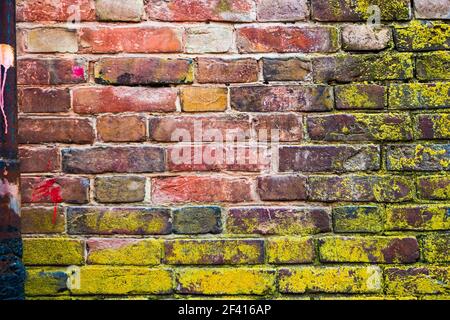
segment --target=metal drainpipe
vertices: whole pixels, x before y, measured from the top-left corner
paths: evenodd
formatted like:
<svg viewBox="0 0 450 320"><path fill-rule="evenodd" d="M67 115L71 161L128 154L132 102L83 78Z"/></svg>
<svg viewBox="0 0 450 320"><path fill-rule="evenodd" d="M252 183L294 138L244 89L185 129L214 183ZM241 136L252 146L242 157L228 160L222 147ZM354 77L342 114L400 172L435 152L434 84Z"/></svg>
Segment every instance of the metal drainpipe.
<svg viewBox="0 0 450 320"><path fill-rule="evenodd" d="M5 83L4 92L0 91L0 106L3 106L4 114L0 113L0 243L0 300L11 299L24 299L24 288L25 271L21 260L22 254L22 243L20 231L20 205L19 182L20 175L18 155L17 128L17 79L16 38L15 0L0 0L0 47L1 81Z"/></svg>

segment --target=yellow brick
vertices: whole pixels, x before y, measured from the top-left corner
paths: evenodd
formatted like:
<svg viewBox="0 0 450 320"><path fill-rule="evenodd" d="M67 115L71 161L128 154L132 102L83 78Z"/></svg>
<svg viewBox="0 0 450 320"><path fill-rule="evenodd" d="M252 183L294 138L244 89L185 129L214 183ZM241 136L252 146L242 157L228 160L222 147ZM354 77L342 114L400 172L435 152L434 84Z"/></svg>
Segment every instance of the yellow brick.
<svg viewBox="0 0 450 320"><path fill-rule="evenodd" d="M25 265L82 265L84 262L84 241L64 238L30 238L23 240L23 261Z"/></svg>
<svg viewBox="0 0 450 320"><path fill-rule="evenodd" d="M273 238L268 240L267 247L267 254L269 263L280 264L292 264L309 263L313 262L315 256L314 243L313 239L309 237L307 238L292 238L285 237L281 238Z"/></svg>
<svg viewBox="0 0 450 320"><path fill-rule="evenodd" d="M153 269L141 267L117 267L95 266L81 267L80 276L80 289L73 288L72 292L77 295L90 294L100 294L123 295L128 294L132 295L147 294L166 294L172 292L172 276L171 271L162 269Z"/></svg>
<svg viewBox="0 0 450 320"><path fill-rule="evenodd" d="M227 88L212 88L192 87L187 88L183 88L181 92L181 96L183 111L190 112L197 112L220 111L224 111L227 107Z"/></svg>
<svg viewBox="0 0 450 320"><path fill-rule="evenodd" d="M192 294L217 295L244 295L248 294L257 295L263 295L273 292L275 288L275 270L271 269L235 268L210 268L206 269L194 268L179 269L176 273L177 291L181 293Z"/></svg>
<svg viewBox="0 0 450 320"><path fill-rule="evenodd" d="M381 283L382 279L381 271L379 267L372 266L368 267L360 267L340 266L338 267L302 267L281 269L279 272L279 287L281 293L380 293L382 289Z"/></svg>

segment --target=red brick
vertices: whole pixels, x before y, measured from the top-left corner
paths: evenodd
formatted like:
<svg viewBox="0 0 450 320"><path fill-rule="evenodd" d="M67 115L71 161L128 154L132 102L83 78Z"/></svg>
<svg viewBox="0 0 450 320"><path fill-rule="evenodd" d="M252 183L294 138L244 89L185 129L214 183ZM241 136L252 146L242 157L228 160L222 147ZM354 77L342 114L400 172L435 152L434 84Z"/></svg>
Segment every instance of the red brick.
<svg viewBox="0 0 450 320"><path fill-rule="evenodd" d="M57 119L39 118L21 118L19 122L19 143L30 144L53 142L65 143L86 144L92 144L95 138L95 133L91 121L88 119L75 119L61 118Z"/></svg>
<svg viewBox="0 0 450 320"><path fill-rule="evenodd" d="M302 116L294 114L273 114L267 115L258 115L253 117L253 124L255 129L258 136L258 140L264 142L268 142L272 140L272 136L276 136L275 130L278 130L278 138L280 142L297 142L302 140L303 136L303 129Z"/></svg>
<svg viewBox="0 0 450 320"><path fill-rule="evenodd" d="M256 18L255 5L253 0L228 0L224 2L220 0L169 0L165 1L153 0L147 0L146 7L147 16L151 19L170 21L232 21L239 22L254 21Z"/></svg>
<svg viewBox="0 0 450 320"><path fill-rule="evenodd" d="M417 139L437 139L435 140L443 139L450 139L450 115L442 113L443 114L421 114L416 116L417 129L415 131Z"/></svg>
<svg viewBox="0 0 450 320"><path fill-rule="evenodd" d="M54 147L20 147L19 152L20 163L21 173L30 173L53 172L58 171L60 168L59 150Z"/></svg>
<svg viewBox="0 0 450 320"><path fill-rule="evenodd" d="M297 52L303 52L307 53L318 52L335 52L339 49L338 38L338 30L333 27L310 27L272 26L264 26L260 27L242 27L237 30L237 44L239 52L244 53L263 52L278 52L282 53Z"/></svg>
<svg viewBox="0 0 450 320"><path fill-rule="evenodd" d="M183 39L182 30L168 27L142 27L138 28L134 27L98 27L96 28L82 28L79 32L82 50L83 52L94 53L117 53L121 52L136 53L166 53L181 52Z"/></svg>
<svg viewBox="0 0 450 320"><path fill-rule="evenodd" d="M70 89L52 88L18 88L18 107L21 112L30 113L47 113L68 112L70 109Z"/></svg>
<svg viewBox="0 0 450 320"><path fill-rule="evenodd" d="M138 142L145 141L146 137L146 119L141 116L102 116L97 118L97 130L98 138L105 142Z"/></svg>
<svg viewBox="0 0 450 320"><path fill-rule="evenodd" d="M251 182L245 178L232 178L214 177L185 176L181 177L164 177L152 179L152 200L157 204L170 203L197 202L228 202L232 203L252 201L253 197L251 193Z"/></svg>
<svg viewBox="0 0 450 320"><path fill-rule="evenodd" d="M306 177L300 176L265 176L263 177L258 177L258 193L262 201L282 201L307 200Z"/></svg>
<svg viewBox="0 0 450 320"><path fill-rule="evenodd" d="M190 138L190 141L183 142L210 142L214 141L213 137L207 137L208 130L218 130L222 136L222 141L229 140L227 137L233 137L233 133L237 133L244 140L250 136L250 120L248 116L241 115L237 116L230 116L211 116L207 117L203 116L194 117L190 116L152 117L149 121L149 125L150 139L155 141L164 142L177 142L181 140L179 135L183 134L184 139Z"/></svg>
<svg viewBox="0 0 450 320"><path fill-rule="evenodd" d="M25 85L43 85L74 84L86 82L88 66L86 61L82 59L46 58L38 58L34 59L30 58L18 59L18 84Z"/></svg>
<svg viewBox="0 0 450 320"><path fill-rule="evenodd" d="M31 22L40 21L54 21L65 22L69 20L69 18L74 17L75 12L71 6L80 7L80 17L82 21L91 21L95 20L95 7L94 0L23 0L17 2L17 21L27 21Z"/></svg>
<svg viewBox="0 0 450 320"><path fill-rule="evenodd" d="M263 58L263 68L264 80L269 81L301 81L310 80L312 77L312 66L311 61L295 57L296 58Z"/></svg>
<svg viewBox="0 0 450 320"><path fill-rule="evenodd" d="M89 202L89 179L85 178L59 177L30 177L26 176L21 178L21 189L22 203L52 203L52 199L48 196L42 198L38 197L36 189L43 185L44 183L49 182L55 178L55 182L53 186L60 188L60 195L62 199L62 202L78 204L83 204ZM33 200L33 193L35 193L35 196Z"/></svg>
<svg viewBox="0 0 450 320"><path fill-rule="evenodd" d="M450 175L436 175L434 176L426 176L418 177L417 180L418 197L421 199L434 200L450 200Z"/></svg>
<svg viewBox="0 0 450 320"><path fill-rule="evenodd" d="M202 58L198 59L197 81L200 83L242 83L257 82L259 69L257 60L253 59L234 59Z"/></svg>
<svg viewBox="0 0 450 320"><path fill-rule="evenodd" d="M144 58L140 57L138 58L104 58L98 61L95 65L95 79L97 83L104 84L130 85L171 84L192 83L193 79L193 67L192 60L188 59Z"/></svg>
<svg viewBox="0 0 450 320"><path fill-rule="evenodd" d="M158 147L141 146L143 147L98 147L78 149L70 148L62 150L62 161L64 173L106 173L110 172L119 173L134 173L157 172L164 171L165 167L164 162L164 153L162 149Z"/></svg>
<svg viewBox="0 0 450 320"><path fill-rule="evenodd" d="M82 87L73 89L73 108L76 113L85 114L108 113L135 112L168 112L176 110L177 91L170 88L145 88L141 87L137 88L131 87Z"/></svg>
<svg viewBox="0 0 450 320"><path fill-rule="evenodd" d="M298 21L307 20L309 17L309 13L308 4L307 0L279 0L275 1L271 0L257 0L257 17L258 21Z"/></svg>
<svg viewBox="0 0 450 320"><path fill-rule="evenodd" d="M270 161L269 152L266 148L260 147L238 147L218 145L198 146L195 147L186 145L187 146L172 146L167 149L167 154L168 170L176 172L185 171L237 171L258 172L270 168Z"/></svg>

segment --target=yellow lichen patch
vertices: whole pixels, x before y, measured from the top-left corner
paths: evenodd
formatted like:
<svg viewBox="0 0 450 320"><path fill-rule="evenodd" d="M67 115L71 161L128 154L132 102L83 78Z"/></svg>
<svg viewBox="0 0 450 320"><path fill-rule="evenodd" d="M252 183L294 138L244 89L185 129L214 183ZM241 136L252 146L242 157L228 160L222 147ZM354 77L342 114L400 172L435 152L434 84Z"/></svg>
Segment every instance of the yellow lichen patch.
<svg viewBox="0 0 450 320"><path fill-rule="evenodd" d="M420 198L424 199L441 200L445 200L450 199L450 176L443 175L445 176L435 175L437 176L429 176L419 177L417 180L417 184L419 188L418 192Z"/></svg>
<svg viewBox="0 0 450 320"><path fill-rule="evenodd" d="M125 241L123 245L101 248L90 249L90 244L93 240L88 240L88 248L89 246L87 261L89 264L108 265L155 265L161 263L162 251L162 242L158 240ZM120 239L115 241L121 241Z"/></svg>
<svg viewBox="0 0 450 320"><path fill-rule="evenodd" d="M261 295L272 293L275 289L275 270L268 269L232 268L234 269L217 268L199 269L187 268L177 270L176 275L176 280L178 284L177 290L181 293L201 294L210 295L240 295L244 294Z"/></svg>
<svg viewBox="0 0 450 320"><path fill-rule="evenodd" d="M390 113L388 114L354 114L355 120L358 125L364 127L374 139L382 141L401 141L408 140L408 138L413 136L412 125L412 120L408 115L400 113Z"/></svg>
<svg viewBox="0 0 450 320"><path fill-rule="evenodd" d="M66 269L46 267L44 268L27 268L27 275L25 285L25 294L28 296L48 296L69 294L69 291L67 287L67 283L68 275Z"/></svg>
<svg viewBox="0 0 450 320"><path fill-rule="evenodd" d="M370 96L368 92L364 90L367 87L359 85L347 85L339 87L339 97L344 104L356 108L375 108L378 106L376 101Z"/></svg>
<svg viewBox="0 0 450 320"><path fill-rule="evenodd" d="M450 161L446 159L448 153L446 145L436 145L430 146L419 144L404 148L393 149L388 154L388 169L401 171L404 170L414 170L426 166L427 162L435 166L439 165L443 169L450 167Z"/></svg>
<svg viewBox="0 0 450 320"><path fill-rule="evenodd" d="M246 263L248 264L263 263L263 241L255 240L174 240L172 241L167 241L165 245L165 261L170 264L178 264L182 265L191 264L241 264Z"/></svg>
<svg viewBox="0 0 450 320"><path fill-rule="evenodd" d="M169 294L172 290L172 275L170 271L162 269L152 269L140 267L121 267L87 266L80 269L80 287L71 289L73 294L78 295L95 294L104 295L102 294L118 295L131 294L129 295L142 294Z"/></svg>
<svg viewBox="0 0 450 320"><path fill-rule="evenodd" d="M379 232L383 230L383 210L381 207L373 206L346 206L342 207L337 207L333 209L333 220L335 232Z"/></svg>
<svg viewBox="0 0 450 320"><path fill-rule="evenodd" d="M373 189L373 193L376 201L381 202L399 202L409 200L413 198L413 193L415 189L413 180L407 177L401 176L381 176L383 177L374 183Z"/></svg>
<svg viewBox="0 0 450 320"><path fill-rule="evenodd" d="M435 51L437 52L425 53L417 57L416 67L417 69L417 78L421 80L450 79L450 72L449 68L450 62L450 52L446 51Z"/></svg>
<svg viewBox="0 0 450 320"><path fill-rule="evenodd" d="M84 263L84 241L65 238L29 238L23 240L23 260L25 265L80 265Z"/></svg>
<svg viewBox="0 0 450 320"><path fill-rule="evenodd" d="M65 218L64 213L62 208L58 208L58 215L55 223L53 223L54 208L36 208L32 207L30 208L22 208L21 213L22 233L31 234L33 233L38 234L42 234L63 233L65 230Z"/></svg>
<svg viewBox="0 0 450 320"><path fill-rule="evenodd" d="M187 87L181 89L181 99L183 111L188 112L199 112L220 111L224 111L227 107L227 88L219 88L197 87Z"/></svg>
<svg viewBox="0 0 450 320"><path fill-rule="evenodd" d="M314 243L313 239L308 237L306 238L299 238L281 237L279 238L272 238L268 240L267 245L267 253L269 263L282 264L310 263L313 262L315 256Z"/></svg>
<svg viewBox="0 0 450 320"><path fill-rule="evenodd" d="M338 267L304 267L285 269L280 269L279 284L280 292L285 293L381 293L382 289L381 280L382 282L382 276L380 268L375 266L369 267L357 267L342 266Z"/></svg>
<svg viewBox="0 0 450 320"><path fill-rule="evenodd" d="M424 256L424 258L427 262L434 263L441 263L450 262L450 233L442 234L437 233L435 234L428 234L423 237L422 241L423 247L422 251Z"/></svg>
<svg viewBox="0 0 450 320"><path fill-rule="evenodd" d="M421 83L395 84L389 87L389 107L393 109L396 108L408 109L423 108L434 108L445 107L450 104L449 91L450 93L450 83L440 82L431 84Z"/></svg>
<svg viewBox="0 0 450 320"><path fill-rule="evenodd" d="M407 296L421 294L450 294L450 267L446 266L441 267L429 266L419 266L417 267L403 267L389 268L385 270L386 278L386 288L387 294L398 296Z"/></svg>
<svg viewBox="0 0 450 320"><path fill-rule="evenodd" d="M430 22L424 23L414 19L408 26L396 26L397 40L397 45L400 49L421 50L437 47L441 49L446 49L450 47L450 27L448 24L437 22Z"/></svg>
<svg viewBox="0 0 450 320"><path fill-rule="evenodd" d="M388 230L406 230L429 231L445 230L450 229L450 207L447 205L430 204L426 205L413 205L391 206L387 206L385 228Z"/></svg>

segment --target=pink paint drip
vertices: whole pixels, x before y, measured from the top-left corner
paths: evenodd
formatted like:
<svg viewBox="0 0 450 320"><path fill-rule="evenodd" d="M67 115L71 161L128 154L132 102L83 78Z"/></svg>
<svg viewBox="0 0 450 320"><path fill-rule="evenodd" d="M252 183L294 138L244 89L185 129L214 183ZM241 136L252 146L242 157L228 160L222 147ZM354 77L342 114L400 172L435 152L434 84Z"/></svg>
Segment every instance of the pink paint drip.
<svg viewBox="0 0 450 320"><path fill-rule="evenodd" d="M76 78L83 78L84 76L84 68L80 66L73 66L72 69L72 75Z"/></svg>
<svg viewBox="0 0 450 320"><path fill-rule="evenodd" d="M61 194L61 187L57 183L55 178L45 180L39 184L33 192L32 197L32 202L37 202L45 198L50 198L54 206L54 210L52 222L56 226L57 212L57 205L63 201Z"/></svg>
<svg viewBox="0 0 450 320"><path fill-rule="evenodd" d="M14 49L10 46L6 44L0 44L0 108L3 116L5 128L4 130L5 136L8 132L8 122L5 110L4 101L4 95L7 75L9 68L14 67ZM4 74L2 75L2 66L4 70Z"/></svg>

